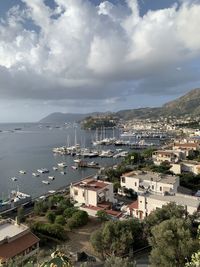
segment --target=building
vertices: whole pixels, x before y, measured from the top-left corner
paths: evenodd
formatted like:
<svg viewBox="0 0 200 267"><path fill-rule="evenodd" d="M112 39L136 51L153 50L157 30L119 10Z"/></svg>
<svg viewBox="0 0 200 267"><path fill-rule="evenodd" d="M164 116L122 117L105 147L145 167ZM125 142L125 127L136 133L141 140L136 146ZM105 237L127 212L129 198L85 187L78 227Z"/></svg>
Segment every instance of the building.
<svg viewBox="0 0 200 267"><path fill-rule="evenodd" d="M164 195L166 192L171 194L175 194L179 185L179 177L178 177L174 175L166 175L158 173L139 171L133 171L122 175L120 180L121 188L121 193L120 191L118 192L123 194L123 190L124 188L133 190L139 194L143 194L146 191L156 194Z"/></svg>
<svg viewBox="0 0 200 267"><path fill-rule="evenodd" d="M184 159L186 158L186 154L185 151L173 150L160 150L153 152L152 156L153 162L155 165L159 165L163 162L167 162L172 163L178 162L179 160Z"/></svg>
<svg viewBox="0 0 200 267"><path fill-rule="evenodd" d="M39 248L39 238L34 235L27 226L20 224L20 225L15 222L16 221L9 219L5 219L7 220L1 220L0 223L0 266L4 266L8 261L12 259L13 260L17 257L22 257L22 261L25 260L34 255L38 252Z"/></svg>
<svg viewBox="0 0 200 267"><path fill-rule="evenodd" d="M144 219L146 217L154 210L158 208L162 208L162 206L172 202L176 203L178 205L184 206L188 213L192 214L198 210L200 203L200 198L188 195L181 194L169 195L164 195L164 196L147 193L148 194L140 195L139 194L138 199L137 201L132 203L128 208L129 214L140 219Z"/></svg>
<svg viewBox="0 0 200 267"><path fill-rule="evenodd" d="M195 142L185 142L181 143L177 142L178 143L174 143L173 146L173 150L177 150L188 151L196 151L200 149L199 144Z"/></svg>
<svg viewBox="0 0 200 267"><path fill-rule="evenodd" d="M196 175L200 174L200 164L199 162L191 161L182 161L184 162L172 164L170 170L171 171L175 174L180 174L184 172L187 172L192 173Z"/></svg>
<svg viewBox="0 0 200 267"><path fill-rule="evenodd" d="M96 207L100 204L107 202L113 203L115 202L113 190L113 184L108 182L103 181L94 179L95 178L87 178L73 184L71 184L70 189L70 197L75 201L81 204L85 204L87 206L92 206Z"/></svg>

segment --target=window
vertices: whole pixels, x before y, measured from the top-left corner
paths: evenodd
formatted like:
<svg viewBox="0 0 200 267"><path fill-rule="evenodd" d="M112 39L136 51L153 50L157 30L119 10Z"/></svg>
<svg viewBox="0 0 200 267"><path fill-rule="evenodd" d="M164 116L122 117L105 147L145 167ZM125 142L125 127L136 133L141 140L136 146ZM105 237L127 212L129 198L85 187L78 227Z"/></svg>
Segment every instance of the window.
<svg viewBox="0 0 200 267"><path fill-rule="evenodd" d="M160 187L160 191L162 191L162 187Z"/></svg>
<svg viewBox="0 0 200 267"><path fill-rule="evenodd" d="M74 190L74 195L77 196L78 194L78 190Z"/></svg>
<svg viewBox="0 0 200 267"><path fill-rule="evenodd" d="M122 183L125 183L125 177L122 177L121 180Z"/></svg>
<svg viewBox="0 0 200 267"><path fill-rule="evenodd" d="M135 182L135 187L137 187L137 182Z"/></svg>
<svg viewBox="0 0 200 267"><path fill-rule="evenodd" d="M154 190L154 185L152 185L152 190Z"/></svg>

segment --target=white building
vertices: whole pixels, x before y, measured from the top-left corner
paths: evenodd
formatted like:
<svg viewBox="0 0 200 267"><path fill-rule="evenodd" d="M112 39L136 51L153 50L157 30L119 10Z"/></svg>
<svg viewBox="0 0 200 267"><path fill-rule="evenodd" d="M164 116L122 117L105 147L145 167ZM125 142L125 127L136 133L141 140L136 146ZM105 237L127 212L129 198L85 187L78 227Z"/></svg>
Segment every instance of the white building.
<svg viewBox="0 0 200 267"><path fill-rule="evenodd" d="M113 190L113 184L111 183L98 180L91 178L87 178L73 184L71 184L70 189L70 197L75 201L81 204L85 204L87 206L92 206L97 207L99 203L108 202L113 203L115 202Z"/></svg>
<svg viewBox="0 0 200 267"><path fill-rule="evenodd" d="M123 188L131 189L138 193L139 194L144 193L146 190L155 194L158 194L163 195L167 192L171 194L177 193L177 189L179 185L179 177L178 177L174 175L165 175L158 173L149 172L137 171L133 171L122 175L120 181L121 186L121 190L123 193Z"/></svg>
<svg viewBox="0 0 200 267"><path fill-rule="evenodd" d="M200 164L196 162L188 161L183 161L183 162L175 164L172 164L171 169L170 167L170 171L171 171L175 174L180 174L184 172L188 172L192 173L196 175L200 174Z"/></svg>
<svg viewBox="0 0 200 267"><path fill-rule="evenodd" d="M200 203L200 198L188 195L183 194L167 195L162 196L160 195L156 195L148 193L149 194L139 195L138 198L137 203L135 203L135 205L129 206L133 208L129 210L132 212L132 215L140 219L144 219L147 216L153 211L158 208L162 208L162 206L172 202L176 203L178 205L184 206L189 214L192 214L198 210Z"/></svg>
<svg viewBox="0 0 200 267"><path fill-rule="evenodd" d="M39 238L36 237L30 230L27 226L20 224L21 225L18 224L14 221L10 219L5 219L7 220L0 220L0 266L4 266L5 263L11 259L15 260L15 257L20 257L22 261L34 255L38 252L39 248Z"/></svg>

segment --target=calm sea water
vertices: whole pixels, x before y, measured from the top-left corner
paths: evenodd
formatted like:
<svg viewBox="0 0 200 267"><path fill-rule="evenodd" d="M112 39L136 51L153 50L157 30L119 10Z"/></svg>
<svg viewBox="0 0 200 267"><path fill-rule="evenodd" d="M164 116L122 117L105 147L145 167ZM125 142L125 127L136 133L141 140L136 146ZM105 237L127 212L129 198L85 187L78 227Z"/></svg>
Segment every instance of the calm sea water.
<svg viewBox="0 0 200 267"><path fill-rule="evenodd" d="M54 155L52 152L52 147L67 145L67 141L70 145L74 145L75 139L75 128L72 126L63 126L57 129L54 124L50 129L47 125L31 124L0 124L0 198L8 195L10 191L19 188L20 191L29 194L33 197L37 197L46 193L50 190L54 190L92 174L96 174L97 170L88 168L73 170L70 166L74 165L73 157L69 156ZM76 130L77 142L84 146L91 146L91 141L94 140L95 132L91 131L85 131L77 127ZM57 163L62 161L66 162L68 166L66 169L66 175L62 175L57 171L53 171L52 167L57 165ZM116 159L110 158L108 159L94 158L101 166L108 166L116 163ZM35 172L40 168L46 168L50 170L50 174L43 174L38 177L33 177L31 172ZM48 175L55 175L55 181L50 181L50 185L43 184L42 180L48 180ZM23 175L19 174L19 170L25 170L27 173ZM107 137L113 135L112 131L107 131ZM18 180L15 182L10 179L12 177L17 177ZM21 128L20 130L16 128Z"/></svg>

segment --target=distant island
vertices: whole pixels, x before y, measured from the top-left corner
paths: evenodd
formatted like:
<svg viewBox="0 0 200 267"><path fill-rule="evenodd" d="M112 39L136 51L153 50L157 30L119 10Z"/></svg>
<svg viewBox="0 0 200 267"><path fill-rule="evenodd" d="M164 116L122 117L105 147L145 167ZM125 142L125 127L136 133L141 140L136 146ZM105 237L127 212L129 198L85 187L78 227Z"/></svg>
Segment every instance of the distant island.
<svg viewBox="0 0 200 267"><path fill-rule="evenodd" d="M194 116L200 116L200 89L198 88L192 90L183 96L175 100L169 102L165 104L161 107L151 108L150 107L135 109L121 110L115 113L109 112L96 112L84 114L74 113L53 113L42 119L39 123L54 123L75 122L79 122L83 121L84 127L91 128L95 127L99 126L105 126L108 124L110 128L113 123L106 120L103 124L95 119L95 117L102 116L102 118L106 116L112 116L116 119L130 120L135 119L145 119L149 118L152 119L156 119L162 116L165 117L175 116L178 117L187 115ZM95 126L93 122L98 124Z"/></svg>

